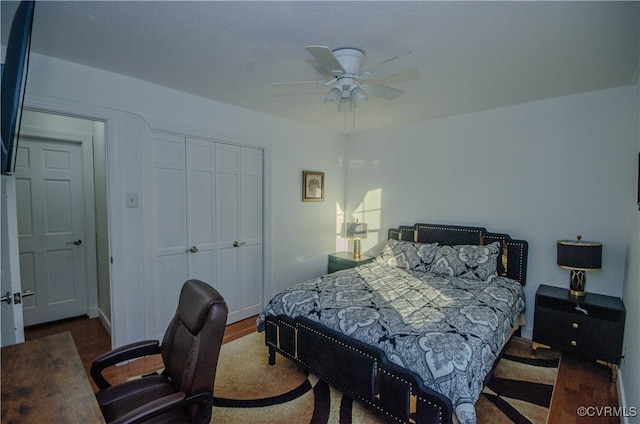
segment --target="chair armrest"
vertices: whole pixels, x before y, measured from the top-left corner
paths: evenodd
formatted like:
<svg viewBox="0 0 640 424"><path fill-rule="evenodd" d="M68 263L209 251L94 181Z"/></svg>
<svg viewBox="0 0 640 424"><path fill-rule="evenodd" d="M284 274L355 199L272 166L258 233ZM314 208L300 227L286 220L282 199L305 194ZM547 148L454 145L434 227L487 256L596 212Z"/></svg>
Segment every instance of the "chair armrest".
<svg viewBox="0 0 640 424"><path fill-rule="evenodd" d="M181 408L193 404L204 404L210 411L212 406L211 404L212 394L209 392L203 392L188 396L183 392L177 392L152 401L133 410L109 423L112 424L132 424L141 423L162 414L170 411L176 408Z"/></svg>
<svg viewBox="0 0 640 424"><path fill-rule="evenodd" d="M125 345L105 353L99 356L93 360L90 370L90 374L100 391L112 385L102 376L102 371L106 368L128 360L161 353L161 351L158 340L146 340Z"/></svg>

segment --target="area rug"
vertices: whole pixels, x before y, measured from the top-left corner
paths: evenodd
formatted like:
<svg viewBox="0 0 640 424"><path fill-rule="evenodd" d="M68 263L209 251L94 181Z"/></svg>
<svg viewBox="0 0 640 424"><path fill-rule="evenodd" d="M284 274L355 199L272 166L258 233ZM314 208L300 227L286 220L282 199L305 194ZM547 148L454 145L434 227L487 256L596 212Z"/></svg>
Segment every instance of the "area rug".
<svg viewBox="0 0 640 424"><path fill-rule="evenodd" d="M543 349L538 349L534 355L531 348L531 340L514 336L510 341L503 355L495 369L491 380L486 384L476 405L476 411L479 423L501 424L506 423L529 424L527 423L542 424L547 422L554 386L556 382L560 360L560 354Z"/></svg>
<svg viewBox="0 0 640 424"><path fill-rule="evenodd" d="M302 369L284 357L277 355L276 365L268 366L268 351L264 343L264 333L253 333L234 341L223 345L218 365L214 391L214 405L211 423L287 424L292 423L326 424L333 423L345 424L384 423L378 416L311 374L307 375ZM540 349L535 356L531 353L531 341L526 339L513 338L508 345L506 353L497 366L493 378L483 392L476 406L479 423L545 423L559 364L559 356Z"/></svg>

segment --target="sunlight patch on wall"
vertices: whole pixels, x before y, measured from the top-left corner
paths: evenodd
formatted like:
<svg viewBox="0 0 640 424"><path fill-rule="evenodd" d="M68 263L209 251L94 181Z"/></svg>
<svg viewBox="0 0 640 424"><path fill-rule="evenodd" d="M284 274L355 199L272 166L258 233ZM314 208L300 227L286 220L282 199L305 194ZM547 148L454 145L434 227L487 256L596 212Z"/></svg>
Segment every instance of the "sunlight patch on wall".
<svg viewBox="0 0 640 424"><path fill-rule="evenodd" d="M380 241L386 239L386 235L381 227L382 223L382 188L369 190L364 196L361 201L350 215L349 220L357 220L368 224L367 231L367 239L361 240L363 252L372 247Z"/></svg>
<svg viewBox="0 0 640 424"><path fill-rule="evenodd" d="M343 209L337 201L336 206L336 218L335 241L335 252L348 251L348 240L341 238L341 227L344 220L345 214Z"/></svg>

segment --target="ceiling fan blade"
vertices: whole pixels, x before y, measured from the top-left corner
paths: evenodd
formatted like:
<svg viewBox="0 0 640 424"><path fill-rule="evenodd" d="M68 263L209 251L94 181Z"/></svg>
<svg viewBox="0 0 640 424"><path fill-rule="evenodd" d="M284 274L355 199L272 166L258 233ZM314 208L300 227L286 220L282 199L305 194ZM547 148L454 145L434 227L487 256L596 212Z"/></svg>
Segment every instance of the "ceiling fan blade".
<svg viewBox="0 0 640 424"><path fill-rule="evenodd" d="M387 60L371 67L362 72L362 75L371 79L376 79L415 69L418 67L418 56L413 52L393 58Z"/></svg>
<svg viewBox="0 0 640 424"><path fill-rule="evenodd" d="M330 72L335 76L340 74L347 73L343 67L329 48L324 46L308 46L304 48L315 58L315 59L320 65Z"/></svg>
<svg viewBox="0 0 640 424"><path fill-rule="evenodd" d="M382 85L370 83L362 84L365 89L367 93L382 98L386 100L393 100L400 96L405 91Z"/></svg>
<svg viewBox="0 0 640 424"><path fill-rule="evenodd" d="M277 87L295 86L298 85L327 85L333 82L336 79L328 81L323 80L315 81L300 81L290 82L272 83L272 86Z"/></svg>

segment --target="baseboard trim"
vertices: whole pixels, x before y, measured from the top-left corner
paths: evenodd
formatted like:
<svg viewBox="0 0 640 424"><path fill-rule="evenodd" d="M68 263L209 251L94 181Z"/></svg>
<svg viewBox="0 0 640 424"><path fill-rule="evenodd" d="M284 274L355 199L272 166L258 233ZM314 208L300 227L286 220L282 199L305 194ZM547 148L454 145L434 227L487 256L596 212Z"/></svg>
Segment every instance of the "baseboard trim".
<svg viewBox="0 0 640 424"><path fill-rule="evenodd" d="M617 383L617 387L619 403L619 409L618 413L622 424L632 424L638 422L634 420L637 419L639 411L638 410L638 405L629 404L626 399L623 379L624 381L623 373L618 372ZM631 419L634 419L633 423L632 423Z"/></svg>
<svg viewBox="0 0 640 424"><path fill-rule="evenodd" d="M106 330L110 336L112 336L112 332L111 323L107 316L106 316L100 308L97 308L98 312L98 317Z"/></svg>

